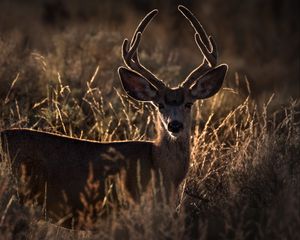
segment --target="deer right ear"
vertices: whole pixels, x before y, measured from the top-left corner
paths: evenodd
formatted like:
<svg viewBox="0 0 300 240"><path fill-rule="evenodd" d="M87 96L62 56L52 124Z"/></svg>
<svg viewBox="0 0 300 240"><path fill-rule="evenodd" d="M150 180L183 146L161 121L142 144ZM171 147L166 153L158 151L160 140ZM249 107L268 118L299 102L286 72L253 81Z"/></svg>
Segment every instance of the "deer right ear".
<svg viewBox="0 0 300 240"><path fill-rule="evenodd" d="M152 101L158 96L158 92L156 88L151 84L149 82L147 79L135 72L124 67L120 67L118 70L119 75L123 87L128 96L132 97L134 99L140 101Z"/></svg>
<svg viewBox="0 0 300 240"><path fill-rule="evenodd" d="M198 99L204 99L212 96L217 93L220 89L221 87L227 71L228 67L226 64L223 64L209 71L205 74L196 80L194 85L190 88L190 92L193 98Z"/></svg>

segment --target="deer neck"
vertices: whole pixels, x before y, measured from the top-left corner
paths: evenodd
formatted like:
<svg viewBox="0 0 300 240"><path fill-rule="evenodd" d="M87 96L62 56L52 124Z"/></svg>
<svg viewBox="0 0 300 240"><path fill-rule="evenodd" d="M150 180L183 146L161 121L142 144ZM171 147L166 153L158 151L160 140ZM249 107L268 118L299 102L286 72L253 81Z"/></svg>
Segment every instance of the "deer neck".
<svg viewBox="0 0 300 240"><path fill-rule="evenodd" d="M165 181L172 182L176 189L178 186L186 176L188 170L190 159L190 139L191 131L189 127L179 136L175 138L171 136L158 120L159 123L157 131L158 135L154 143L155 148L154 153L154 164L156 169L159 170Z"/></svg>

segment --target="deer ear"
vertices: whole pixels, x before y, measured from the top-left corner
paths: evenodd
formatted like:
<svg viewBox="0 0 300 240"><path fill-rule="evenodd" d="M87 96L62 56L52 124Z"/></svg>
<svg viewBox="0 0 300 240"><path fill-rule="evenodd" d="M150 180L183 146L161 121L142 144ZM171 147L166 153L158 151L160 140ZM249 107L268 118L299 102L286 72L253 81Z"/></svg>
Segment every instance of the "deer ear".
<svg viewBox="0 0 300 240"><path fill-rule="evenodd" d="M190 93L194 99L202 99L210 97L217 93L220 89L221 87L227 71L228 67L225 63L209 71L204 75L203 75L196 80L194 85L190 88Z"/></svg>
<svg viewBox="0 0 300 240"><path fill-rule="evenodd" d="M124 89L127 94L128 95L134 99L140 101L152 101L157 97L158 93L157 89L151 84L149 83L147 79L135 72L124 67L120 67L118 70L119 76L121 80L122 85Z"/></svg>

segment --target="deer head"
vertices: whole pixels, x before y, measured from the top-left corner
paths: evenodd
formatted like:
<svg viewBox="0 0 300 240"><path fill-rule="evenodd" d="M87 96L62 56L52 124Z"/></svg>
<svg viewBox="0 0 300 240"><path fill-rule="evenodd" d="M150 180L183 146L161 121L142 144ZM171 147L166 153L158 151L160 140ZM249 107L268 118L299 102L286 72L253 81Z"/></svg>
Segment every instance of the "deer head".
<svg viewBox="0 0 300 240"><path fill-rule="evenodd" d="M186 79L176 88L169 88L150 71L140 63L138 55L138 49L143 31L158 12L156 9L147 14L137 27L132 39L129 44L128 38L124 40L122 48L122 56L126 67L120 67L118 70L122 85L127 94L132 98L139 101L151 102L158 110L160 121L168 133L173 137L177 137L190 130L191 116L191 107L196 100L208 98L214 95L220 90L228 68L226 64L217 65L217 51L216 44L212 36L208 36L202 26L190 10L183 6L179 6L178 9L189 21L195 31L195 41L204 57L202 64L192 71Z"/></svg>

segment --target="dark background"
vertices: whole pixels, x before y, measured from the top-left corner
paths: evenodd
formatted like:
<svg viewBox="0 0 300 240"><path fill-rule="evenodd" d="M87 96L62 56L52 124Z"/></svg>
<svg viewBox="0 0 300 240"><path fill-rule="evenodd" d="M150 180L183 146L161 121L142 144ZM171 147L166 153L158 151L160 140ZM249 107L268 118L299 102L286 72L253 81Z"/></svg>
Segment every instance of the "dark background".
<svg viewBox="0 0 300 240"><path fill-rule="evenodd" d="M123 37L130 37L140 19L149 11L155 8L159 9L160 13L146 32L144 36L142 45L148 52L157 47L167 60L173 53L176 57L177 62L182 68L178 76L174 76L176 82L191 71L196 65L201 63L202 58L193 39L193 30L177 10L177 4L183 4L193 11L205 27L208 33L212 34L216 39L220 54L220 62L228 63L230 67L228 85L236 79L236 73L243 80L245 76L250 83L253 97L267 98L273 91L283 99L300 96L299 63L299 1L293 0L288 1L272 0L248 0L242 1L238 0L220 1L216 0L188 1L173 1L169 0L159 1L131 0L114 1L106 0L99 1L93 0L84 1L76 0L46 0L42 1L34 0L1 0L0 5L0 38L5 43L1 47L0 52L5 51L5 44L9 44L14 38L18 38L17 48L21 59L24 54L37 50L43 54L53 51L52 44L49 40L54 35L67 32L75 27L80 28L82 33L93 31L106 31L117 32L122 35L117 43L121 46ZM13 63L4 58L0 63L2 65L1 80L8 77L13 78L13 72L19 70L12 67ZM156 66L154 59L150 66L154 71L168 63L166 61L159 61L160 66ZM162 71L157 75L168 78L169 74ZM121 64L121 56L116 64ZM109 71L115 71L114 65ZM7 66L11 68L8 74Z"/></svg>

